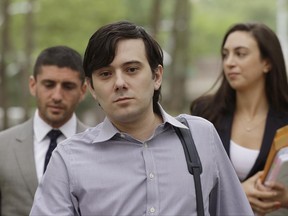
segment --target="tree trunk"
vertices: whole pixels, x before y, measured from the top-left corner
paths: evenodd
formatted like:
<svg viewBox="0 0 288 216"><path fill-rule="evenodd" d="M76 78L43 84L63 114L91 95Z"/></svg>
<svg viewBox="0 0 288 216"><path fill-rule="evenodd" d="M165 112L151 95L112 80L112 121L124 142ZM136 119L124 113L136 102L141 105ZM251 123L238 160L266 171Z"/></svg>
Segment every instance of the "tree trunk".
<svg viewBox="0 0 288 216"><path fill-rule="evenodd" d="M155 0L152 2L151 19L151 33L152 37L156 39L157 41L157 37L159 30L159 28L161 20L161 0Z"/></svg>
<svg viewBox="0 0 288 216"><path fill-rule="evenodd" d="M190 28L190 24L191 4L189 0L180 0L182 1L175 0L175 8L173 20L172 35L173 45L171 53L172 61L169 72L170 72L169 81L169 92L170 97L168 106L170 111L176 113L183 112L186 104L186 96L185 81L187 76L189 61L188 57L189 49Z"/></svg>
<svg viewBox="0 0 288 216"><path fill-rule="evenodd" d="M22 83L22 97L21 105L24 109L25 116L24 117L25 120L29 118L29 99L27 102L27 98L29 98L29 90L28 86L29 80L30 71L32 71L31 63L32 61L32 54L34 46L34 15L34 4L35 0L29 0L30 10L25 16L26 18L24 27L25 35L25 51L24 49L25 60L23 64L20 73L21 71Z"/></svg>
<svg viewBox="0 0 288 216"><path fill-rule="evenodd" d="M3 115L2 128L0 128L0 129L4 129L8 128L8 123L7 110L8 106L7 99L8 98L7 91L7 87L6 85L7 81L6 74L7 62L7 58L9 55L10 43L9 39L10 31L10 17L8 13L8 8L10 1L8 0L2 0L2 13L3 19L1 37L2 38L0 47L1 51L0 58L0 106L3 110Z"/></svg>

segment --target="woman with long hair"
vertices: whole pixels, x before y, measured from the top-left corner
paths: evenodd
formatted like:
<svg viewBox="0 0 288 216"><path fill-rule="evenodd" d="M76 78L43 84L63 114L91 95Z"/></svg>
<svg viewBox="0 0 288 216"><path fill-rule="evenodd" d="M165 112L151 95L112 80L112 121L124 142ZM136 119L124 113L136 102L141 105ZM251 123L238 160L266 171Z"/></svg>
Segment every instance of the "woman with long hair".
<svg viewBox="0 0 288 216"><path fill-rule="evenodd" d="M260 180L265 163L275 134L278 129L288 124L288 88L287 77L284 58L280 43L275 33L268 27L261 23L238 23L229 28L225 35L221 46L222 66L222 71L216 82L212 88L219 84L218 89L213 93L210 91L192 102L190 109L191 114L206 118L214 124L218 132L227 153L233 165L254 212L260 215L275 211L280 208L288 208L288 189L283 185L279 183L271 183L264 186Z"/></svg>

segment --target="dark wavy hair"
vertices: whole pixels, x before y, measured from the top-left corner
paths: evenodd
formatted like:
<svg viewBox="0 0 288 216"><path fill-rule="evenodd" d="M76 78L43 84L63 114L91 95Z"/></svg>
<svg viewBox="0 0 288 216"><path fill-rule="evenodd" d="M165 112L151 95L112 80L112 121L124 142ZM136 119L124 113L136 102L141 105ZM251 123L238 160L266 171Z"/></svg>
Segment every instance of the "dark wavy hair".
<svg viewBox="0 0 288 216"><path fill-rule="evenodd" d="M243 31L248 32L253 36L256 41L261 54L261 58L268 59L271 65L271 69L266 75L265 86L265 90L270 108L271 108L277 112L287 113L288 109L288 87L286 70L284 57L279 40L275 33L267 26L261 23L238 23L229 28L224 36L221 47L221 53L228 36L235 31ZM222 72L212 87L208 92L212 89L219 83L221 84L214 94L205 94L192 102L190 108L191 115L195 113L213 122L216 128L219 128L221 124L221 119L225 114L235 112L236 94L234 89L232 89L227 80L222 69Z"/></svg>
<svg viewBox="0 0 288 216"><path fill-rule="evenodd" d="M106 25L98 29L91 37L88 43L84 56L83 65L86 77L91 80L93 71L103 67L107 66L114 60L117 44L120 40L127 39L142 39L144 43L145 47L146 54L153 76L159 65L163 66L163 52L160 46L144 29L144 28L133 23L126 21L121 21ZM159 113L158 102L161 95L161 85L159 89L154 91L153 100L153 111Z"/></svg>

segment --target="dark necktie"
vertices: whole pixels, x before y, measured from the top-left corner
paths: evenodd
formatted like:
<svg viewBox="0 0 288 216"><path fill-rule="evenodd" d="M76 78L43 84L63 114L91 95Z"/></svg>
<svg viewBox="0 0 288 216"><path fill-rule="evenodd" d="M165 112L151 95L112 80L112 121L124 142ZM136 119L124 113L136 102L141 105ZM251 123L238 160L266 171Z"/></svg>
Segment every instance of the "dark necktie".
<svg viewBox="0 0 288 216"><path fill-rule="evenodd" d="M44 166L44 174L45 172L50 159L51 155L53 151L57 145L57 141L56 143L58 137L62 134L60 130L58 130L52 129L47 135L50 139L50 144L48 150L46 154Z"/></svg>

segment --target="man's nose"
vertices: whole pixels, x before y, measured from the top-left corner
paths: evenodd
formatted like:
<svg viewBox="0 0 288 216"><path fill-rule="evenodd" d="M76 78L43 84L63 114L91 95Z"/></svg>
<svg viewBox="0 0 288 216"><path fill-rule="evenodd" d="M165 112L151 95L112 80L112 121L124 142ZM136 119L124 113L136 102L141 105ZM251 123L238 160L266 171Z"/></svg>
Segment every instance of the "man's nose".
<svg viewBox="0 0 288 216"><path fill-rule="evenodd" d="M121 71L119 71L115 73L115 88L116 90L125 88L126 87L126 83L125 76Z"/></svg>
<svg viewBox="0 0 288 216"><path fill-rule="evenodd" d="M53 100L58 102L62 100L63 96L62 88L59 84L59 87L58 85L53 89L52 98Z"/></svg>

